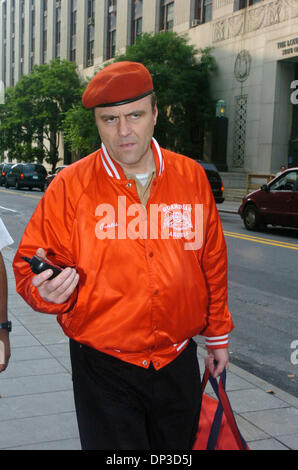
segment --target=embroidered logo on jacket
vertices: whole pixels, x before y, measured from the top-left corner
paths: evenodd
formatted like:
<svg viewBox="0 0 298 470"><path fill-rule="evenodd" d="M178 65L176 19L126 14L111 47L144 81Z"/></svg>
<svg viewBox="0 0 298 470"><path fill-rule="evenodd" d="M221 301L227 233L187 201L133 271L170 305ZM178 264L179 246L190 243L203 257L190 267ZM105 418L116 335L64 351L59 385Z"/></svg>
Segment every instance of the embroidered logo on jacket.
<svg viewBox="0 0 298 470"><path fill-rule="evenodd" d="M180 238L189 236L189 232L193 227L191 216L191 206L184 204L183 205L175 203L170 205L163 208L164 214L164 218L163 229L169 228L173 230L169 233L170 237L171 235L175 238Z"/></svg>

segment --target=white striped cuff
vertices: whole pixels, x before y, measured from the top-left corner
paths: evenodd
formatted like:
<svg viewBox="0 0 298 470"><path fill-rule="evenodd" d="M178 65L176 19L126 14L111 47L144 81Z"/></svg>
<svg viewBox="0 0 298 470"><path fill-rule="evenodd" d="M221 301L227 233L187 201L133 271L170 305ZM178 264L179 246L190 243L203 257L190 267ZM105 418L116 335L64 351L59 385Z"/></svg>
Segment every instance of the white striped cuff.
<svg viewBox="0 0 298 470"><path fill-rule="evenodd" d="M205 339L205 343L206 347L212 349L223 348L228 347L229 337L229 335L227 334L225 335L213 337L206 337Z"/></svg>

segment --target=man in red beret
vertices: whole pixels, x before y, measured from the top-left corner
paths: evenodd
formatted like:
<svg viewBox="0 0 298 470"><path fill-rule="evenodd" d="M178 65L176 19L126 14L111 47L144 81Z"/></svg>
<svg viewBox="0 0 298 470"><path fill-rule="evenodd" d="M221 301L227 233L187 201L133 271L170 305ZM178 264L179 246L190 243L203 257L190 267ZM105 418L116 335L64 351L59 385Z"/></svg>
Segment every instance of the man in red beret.
<svg viewBox="0 0 298 470"><path fill-rule="evenodd" d="M192 338L199 334L205 336L208 354L206 363L213 375L218 376L228 364L228 335L233 325L227 302L227 267L226 246L214 199L204 169L193 160L160 147L153 136L158 114L151 75L141 63L119 62L106 67L91 80L83 96L83 105L93 111L102 143L101 149L67 168L56 177L41 201L26 229L14 261L17 290L35 310L56 315L60 324L70 341L74 394L82 449L153 450L190 450L195 439L201 402L201 388L196 343ZM35 253L62 267L62 272L52 280L50 269L34 276L22 257L32 257Z"/></svg>

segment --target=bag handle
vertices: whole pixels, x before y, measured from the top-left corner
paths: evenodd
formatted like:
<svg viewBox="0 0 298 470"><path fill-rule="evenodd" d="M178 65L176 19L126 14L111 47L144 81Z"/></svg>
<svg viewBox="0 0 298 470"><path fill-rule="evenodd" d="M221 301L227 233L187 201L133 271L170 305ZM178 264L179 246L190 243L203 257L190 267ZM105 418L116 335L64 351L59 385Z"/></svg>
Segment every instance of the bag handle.
<svg viewBox="0 0 298 470"><path fill-rule="evenodd" d="M209 370L206 367L204 374L202 382L202 391L204 391L207 383L208 379L219 401L218 405L211 428L207 446L207 450L214 450L216 445L219 433L222 420L222 416L223 412L224 412L229 425L232 432L238 445L240 450L247 450L247 445L240 432L238 427L225 389L226 385L226 369L220 375L219 383L211 374Z"/></svg>

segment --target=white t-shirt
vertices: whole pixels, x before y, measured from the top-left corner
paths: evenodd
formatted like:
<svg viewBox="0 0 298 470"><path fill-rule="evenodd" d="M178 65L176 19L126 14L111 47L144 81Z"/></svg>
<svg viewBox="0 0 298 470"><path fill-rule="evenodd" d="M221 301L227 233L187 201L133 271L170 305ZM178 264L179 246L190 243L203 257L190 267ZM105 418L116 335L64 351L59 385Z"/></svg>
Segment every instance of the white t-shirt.
<svg viewBox="0 0 298 470"><path fill-rule="evenodd" d="M13 239L12 239L3 222L1 218L0 219L0 251L5 247L12 244L13 243Z"/></svg>
<svg viewBox="0 0 298 470"><path fill-rule="evenodd" d="M143 186L145 186L147 182L148 178L150 174L151 173L147 173L143 174L135 174L135 176L142 185Z"/></svg>

